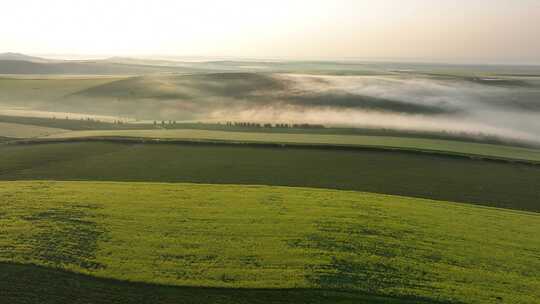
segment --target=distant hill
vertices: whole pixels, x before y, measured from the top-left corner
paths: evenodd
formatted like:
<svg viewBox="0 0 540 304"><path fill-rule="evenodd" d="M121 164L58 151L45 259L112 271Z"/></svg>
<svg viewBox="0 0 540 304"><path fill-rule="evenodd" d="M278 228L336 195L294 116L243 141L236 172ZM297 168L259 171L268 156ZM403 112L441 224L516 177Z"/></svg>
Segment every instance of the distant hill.
<svg viewBox="0 0 540 304"><path fill-rule="evenodd" d="M9 52L5 53L0 53L0 60L18 61L37 62L43 63L45 62L49 62L54 61L48 59L37 57L27 55L19 53Z"/></svg>
<svg viewBox="0 0 540 304"><path fill-rule="evenodd" d="M100 60L96 61L72 61L38 62L33 60L15 59L4 59L0 58L0 74L42 74L89 75L134 75L151 73L174 72L192 72L193 69L180 67L158 66L140 65L134 64L114 63Z"/></svg>
<svg viewBox="0 0 540 304"><path fill-rule="evenodd" d="M92 111L108 109L109 113L123 113L127 116L149 119L153 117L195 119L198 115L215 111L237 109L256 109L263 114L267 108L291 107L305 109L364 110L392 113L420 114L429 115L453 114L458 110L443 105L423 104L347 92L321 80L311 84L307 78L289 78L274 74L258 73L212 73L181 75L148 75L118 80L88 88L68 95L64 98L56 101L55 108L59 106L60 101L69 108L63 108L68 112L77 110L74 106L88 105Z"/></svg>
<svg viewBox="0 0 540 304"><path fill-rule="evenodd" d="M355 75L371 75L388 74L378 67L371 67L365 64L333 62L253 61L236 61L232 60L216 61L180 61L157 59L121 57L114 57L97 60L54 60L30 56L18 53L2 53L0 57L0 74L75 74L82 75L86 74L111 75L138 75L156 73L190 73L227 72L240 73L244 72L253 73L265 72L269 73L274 72L288 73L292 72L316 74Z"/></svg>

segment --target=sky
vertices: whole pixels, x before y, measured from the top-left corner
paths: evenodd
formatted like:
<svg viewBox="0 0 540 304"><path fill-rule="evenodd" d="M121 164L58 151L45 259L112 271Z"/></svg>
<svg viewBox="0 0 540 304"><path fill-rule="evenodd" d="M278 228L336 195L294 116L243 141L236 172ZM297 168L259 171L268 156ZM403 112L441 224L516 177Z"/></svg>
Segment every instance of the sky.
<svg viewBox="0 0 540 304"><path fill-rule="evenodd" d="M331 59L361 59L481 63L517 63L540 64L540 0L292 0L255 1L251 0L199 0L195 1L151 0L19 0L0 2L0 52L18 52L36 55L67 54L82 54L92 56L131 56L152 55L175 56L215 56L249 58Z"/></svg>

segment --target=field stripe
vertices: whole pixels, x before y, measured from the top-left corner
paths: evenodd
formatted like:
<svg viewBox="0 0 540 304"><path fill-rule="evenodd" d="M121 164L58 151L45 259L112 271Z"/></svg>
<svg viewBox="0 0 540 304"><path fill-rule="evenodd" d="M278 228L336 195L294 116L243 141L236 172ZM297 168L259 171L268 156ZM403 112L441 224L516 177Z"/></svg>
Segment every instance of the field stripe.
<svg viewBox="0 0 540 304"><path fill-rule="evenodd" d="M76 142L21 145L1 145L0 150L0 180L32 180L36 179L69 180L176 182L188 182L222 184L250 184L292 186L302 186L346 190L353 190L445 200L540 212L538 184L540 177L540 166L501 162L463 159L459 157L391 151L346 150L236 145L181 144L134 144L132 140L125 143L99 142Z"/></svg>
<svg viewBox="0 0 540 304"><path fill-rule="evenodd" d="M446 140L380 136L344 135L287 134L244 132L210 131L206 130L113 130L109 131L74 131L61 134L55 134L45 137L56 139L95 137L125 137L179 140L222 141L227 141L241 143L262 143L308 145L349 146L402 149L407 150L417 150L431 152L451 153L463 155L483 156L504 159L524 160L540 162L540 150L527 148Z"/></svg>
<svg viewBox="0 0 540 304"><path fill-rule="evenodd" d="M30 125L13 123L0 122L0 137L19 138L31 138L42 137L50 135L68 132L68 130L58 128L54 128L39 126Z"/></svg>

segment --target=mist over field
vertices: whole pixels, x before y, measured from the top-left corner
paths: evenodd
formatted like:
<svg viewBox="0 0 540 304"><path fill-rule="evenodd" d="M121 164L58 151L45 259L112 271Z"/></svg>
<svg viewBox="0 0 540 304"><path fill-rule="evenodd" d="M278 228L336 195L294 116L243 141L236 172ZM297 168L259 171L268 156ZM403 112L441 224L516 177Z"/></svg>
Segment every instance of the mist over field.
<svg viewBox="0 0 540 304"><path fill-rule="evenodd" d="M159 1L139 0L21 0L1 2L0 32L0 304L112 303L333 304L353 303L388 304L540 303L540 0L284 0L262 1L236 0Z"/></svg>
<svg viewBox="0 0 540 304"><path fill-rule="evenodd" d="M260 108L252 108L215 114L216 117L229 117L236 112L240 119L247 119L296 121L301 120L305 122L379 128L390 128L414 130L477 133L489 134L535 141L540 140L540 121L537 117L540 113L540 91L534 79L515 86L510 86L475 83L473 81L394 76L308 76L286 75L281 77L290 80L292 84L286 94L280 98L276 98L277 102L268 104Z"/></svg>
<svg viewBox="0 0 540 304"><path fill-rule="evenodd" d="M77 119L86 115L99 115L98 119L120 117L132 120L145 120L210 121L214 122L243 121L266 123L306 123L339 126L453 133L465 133L471 136L492 136L540 143L540 77L491 77L434 75L404 72L382 72L372 75L334 75L290 73L219 72L188 74L152 74L143 76L88 78L67 78L43 80L27 79L1 79L0 83L3 93L0 97L0 113L33 111L34 117L37 110L58 117L70 116Z"/></svg>

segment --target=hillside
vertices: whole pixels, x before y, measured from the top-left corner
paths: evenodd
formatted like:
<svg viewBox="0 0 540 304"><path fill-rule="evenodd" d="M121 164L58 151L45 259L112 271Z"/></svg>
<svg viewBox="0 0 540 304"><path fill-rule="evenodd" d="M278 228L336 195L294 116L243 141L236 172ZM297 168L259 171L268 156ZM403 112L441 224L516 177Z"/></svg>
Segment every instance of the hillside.
<svg viewBox="0 0 540 304"><path fill-rule="evenodd" d="M540 248L536 234L540 227L540 217L536 214L477 207L460 204L360 193L296 188L170 184L52 182L1 182L0 199L5 202L1 223L7 233L0 240L0 255L0 260L69 270L99 277L176 286L247 288L298 288L342 291L354 295L411 299L418 303L491 303L501 301L515 303L533 303L540 300L539 285L540 264L535 254Z"/></svg>
<svg viewBox="0 0 540 304"><path fill-rule="evenodd" d="M41 62L29 61L20 59L10 60L0 59L0 74L44 74L67 75L135 75L149 73L178 72L186 72L193 70L176 67L156 66L135 65L116 63L112 63L104 61L67 61Z"/></svg>
<svg viewBox="0 0 540 304"><path fill-rule="evenodd" d="M13 61L23 61L39 63L50 62L55 60L51 60L39 57L31 56L19 53L8 52L6 53L0 53L0 60Z"/></svg>
<svg viewBox="0 0 540 304"><path fill-rule="evenodd" d="M54 180L184 182L224 184L249 184L309 187L364 191L444 200L506 208L540 212L538 185L540 178L540 166L468 159L429 154L379 150L359 150L288 147L264 147L244 145L222 145L199 143L160 143L85 141L78 142L28 144L9 144L0 146L0 180Z"/></svg>
<svg viewBox="0 0 540 304"><path fill-rule="evenodd" d="M459 156L500 160L521 161L540 164L540 147L526 147L498 144L491 144L483 142L467 142L466 136L460 140L430 139L432 138L412 137L397 133L401 136L386 136L339 134L318 134L314 132L300 131L296 133L264 132L253 130L249 132L227 131L226 127L216 130L176 129L148 129L137 129L135 124L133 130L87 130L61 133L48 136L42 139L58 139L63 140L91 138L120 138L149 139L177 141L190 141L255 144L266 144L298 146L313 146L339 149L348 148L377 148L389 150L397 150Z"/></svg>
<svg viewBox="0 0 540 304"><path fill-rule="evenodd" d="M369 129L387 129L402 132L419 132L435 134L454 134L471 139L484 138L495 139L500 142L528 144L540 144L540 125L534 118L539 113L540 79L532 77L511 77L483 80L472 72L466 76L410 74L401 73L389 75L352 76L292 74L253 72L214 72L205 69L193 70L189 67L133 65L100 61L96 62L66 62L40 65L48 68L66 64L84 68L86 72L110 74L121 73L125 76L91 76L59 75L38 77L30 75L0 79L0 89L5 93L0 96L0 108L23 108L29 111L63 112L126 118L145 121L162 120L218 122L232 121L237 122L308 124ZM501 117L508 117L511 123L501 124ZM162 73L164 68L175 73ZM15 66L24 69L24 64Z"/></svg>
<svg viewBox="0 0 540 304"><path fill-rule="evenodd" d="M0 137L15 138L31 138L48 136L49 135L67 132L67 130L56 128L28 125L14 123L10 123L0 122Z"/></svg>

